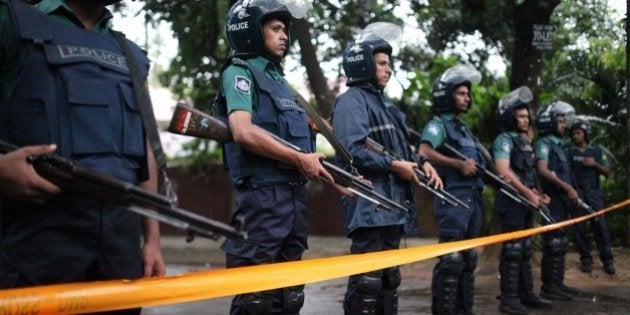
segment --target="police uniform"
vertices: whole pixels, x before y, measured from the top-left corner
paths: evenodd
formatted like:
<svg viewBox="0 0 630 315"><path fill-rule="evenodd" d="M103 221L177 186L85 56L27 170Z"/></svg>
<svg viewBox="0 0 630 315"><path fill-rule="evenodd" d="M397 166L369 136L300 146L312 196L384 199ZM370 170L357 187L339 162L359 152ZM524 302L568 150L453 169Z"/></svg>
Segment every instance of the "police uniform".
<svg viewBox="0 0 630 315"><path fill-rule="evenodd" d="M470 206L469 210L458 205L453 205L443 200L434 200L434 211L438 226L438 237L440 242L446 242L474 238L478 236L480 232L482 212L482 198L481 194L484 183L480 176L464 177L457 169L445 167L435 167L444 182L444 189ZM473 249L441 256L434 269L432 285L433 299L433 312L443 314L461 312L468 313L472 312L474 288L474 272L478 257ZM475 160L480 166L484 164L476 147L473 139L463 122L451 113L445 113L433 118L424 128L420 142L427 142L435 149L445 155L452 155L441 148L444 143L448 143L466 156Z"/></svg>
<svg viewBox="0 0 630 315"><path fill-rule="evenodd" d="M110 11L105 10L93 31L85 30L68 6L62 0L44 0L35 8L14 0L0 0L0 68L2 72L0 79L0 137L19 146L54 143L58 146L57 154L80 165L135 184L148 179L144 134L142 120L134 94L129 70L122 50L109 28ZM71 192L66 192L52 198L41 206L0 196L2 212L2 236L0 243L0 287L5 288L67 282L121 278L139 278L142 272L140 245L141 224L139 216L126 210ZM128 41L145 77L148 72L149 61L139 47Z"/></svg>
<svg viewBox="0 0 630 315"><path fill-rule="evenodd" d="M577 187L584 201L593 209L597 211L604 207L604 194L599 181L599 173L595 168L586 166L582 163L585 157L593 158L597 163L605 167L609 166L608 162L604 157L601 148L588 145L585 150L581 152L577 147L572 146L568 149L567 154L576 182ZM604 216L599 216L595 219L590 221L593 233L600 258L607 272L614 273L613 256L611 248L611 241L605 218ZM588 236L587 224L585 222L574 225L575 237L575 242L580 255L581 265L589 267L592 266L592 257L590 251L590 242ZM585 214L576 208L572 208L578 211L573 216L581 216Z"/></svg>
<svg viewBox="0 0 630 315"><path fill-rule="evenodd" d="M504 242L501 253L499 269L501 277L500 276L502 306L522 308L522 304L541 307L550 307L550 302L539 299L533 292L533 278L531 265L532 245L530 237ZM530 189L536 187L536 170L534 150L529 139L514 131L500 133L495 140L492 147L494 160L509 160L510 168L518 178L521 183ZM533 214L532 210L502 193L498 193L495 197L495 208L500 218L502 234L533 227Z"/></svg>
<svg viewBox="0 0 630 315"><path fill-rule="evenodd" d="M232 267L300 260L303 252L307 247L308 223L308 193L305 187L306 179L298 170L289 165L253 154L235 142L224 144L224 160L236 191L236 201L237 209L232 218L244 217L245 223L244 228L248 233L248 240L227 239L222 247L226 255L226 266ZM292 143L309 152L314 150L314 138L308 126L306 113L299 107L287 86L280 68L260 55L246 60L234 59L233 64L227 67L221 77L221 92L225 97L225 103L218 108L220 117L227 121L229 113L235 110L244 110L252 113L254 124ZM295 287L235 296L232 305L231 314L251 314L253 308L260 313L298 313L304 300L303 286Z"/></svg>
<svg viewBox="0 0 630 315"><path fill-rule="evenodd" d="M543 234L543 254L541 264L541 276L543 284L541 291L541 296L553 299L560 299L571 300L571 294L562 294L562 292L569 293L563 283L565 266L565 255L567 251L568 244L568 240L564 229L556 229ZM571 183L570 165L566 156L561 147L561 139L553 134L547 134L536 141L535 155L537 160L546 160L548 163L548 169L552 172L561 180L567 183ZM572 205L571 206L564 190L551 184L543 180L541 182L543 192L549 196L551 200L548 207L554 220L557 222L563 221L569 218ZM549 294L551 292L558 292L563 296L555 297Z"/></svg>
<svg viewBox="0 0 630 315"><path fill-rule="evenodd" d="M404 114L378 89L369 83L362 83L351 87L335 101L332 119L335 134L353 157L353 164L364 177L372 183L376 192L408 208L409 212L379 210L375 204L359 196L351 197L343 196L341 200L344 213L344 220L347 236L352 239L351 253L358 254L399 248L401 234L413 235L419 233L411 183L399 179L391 170L392 158L373 151L365 146L365 141L369 137L408 161L420 161L410 148ZM397 306L397 289L401 280L399 267L391 267L386 269L350 276L344 303L345 314L374 314L370 312L386 314L395 314ZM336 161L340 166L350 168L339 156Z"/></svg>

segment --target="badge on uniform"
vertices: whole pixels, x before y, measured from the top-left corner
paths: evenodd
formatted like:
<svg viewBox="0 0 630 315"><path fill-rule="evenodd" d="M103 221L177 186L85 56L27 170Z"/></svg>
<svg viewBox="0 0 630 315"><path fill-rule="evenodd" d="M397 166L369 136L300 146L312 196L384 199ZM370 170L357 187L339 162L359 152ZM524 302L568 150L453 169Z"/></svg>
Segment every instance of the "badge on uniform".
<svg viewBox="0 0 630 315"><path fill-rule="evenodd" d="M541 153L545 155L549 153L549 147L547 145L543 145L542 147L541 145L540 151L541 149Z"/></svg>
<svg viewBox="0 0 630 315"><path fill-rule="evenodd" d="M434 124L430 124L427 129L427 132L433 135L438 135L439 131L439 130L438 126Z"/></svg>
<svg viewBox="0 0 630 315"><path fill-rule="evenodd" d="M503 143L502 145L502 149L504 152L508 152L509 153L511 149L511 148L510 144L506 142L507 143Z"/></svg>
<svg viewBox="0 0 630 315"><path fill-rule="evenodd" d="M236 76L235 79L235 89L240 92L244 94L250 94L251 85L251 81L247 78L242 76Z"/></svg>

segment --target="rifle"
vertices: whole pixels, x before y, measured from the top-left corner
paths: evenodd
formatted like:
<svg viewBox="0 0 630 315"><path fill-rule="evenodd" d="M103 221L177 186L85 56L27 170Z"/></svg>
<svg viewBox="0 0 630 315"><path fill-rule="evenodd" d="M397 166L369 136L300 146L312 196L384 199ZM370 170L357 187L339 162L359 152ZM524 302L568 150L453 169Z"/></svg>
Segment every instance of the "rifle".
<svg viewBox="0 0 630 315"><path fill-rule="evenodd" d="M232 136L228 128L222 121L199 110L193 108L183 103L177 103L168 131L173 133L198 137L217 141L221 143L232 141ZM344 187L354 193L387 210L394 211L402 211L407 212L409 209L375 192L373 186L367 181L344 170L328 161L322 160L321 164L332 176L336 184ZM266 133L280 143L294 150L304 153L309 153L302 149L283 139L274 134L268 132Z"/></svg>
<svg viewBox="0 0 630 315"><path fill-rule="evenodd" d="M467 204L457 198L448 192L442 189L437 190L427 184L428 182L428 176L419 168L413 169L420 180L420 185L436 196L455 206L459 205L467 209L471 208ZM395 160L399 160L400 161L404 160L401 156L393 152L374 140L368 137L366 140L366 145L371 149L381 154L383 154Z"/></svg>
<svg viewBox="0 0 630 315"><path fill-rule="evenodd" d="M485 176L494 182L499 188L500 192L504 194L520 204L522 204L534 211L539 212L542 218L549 223L552 224L556 223L549 210L545 205L535 205L527 199L519 194L517 190L499 177L498 175L487 168L476 163L476 167L483 172ZM456 149L447 143L444 143L443 146L454 155L463 160L467 160L468 158ZM491 165L493 165L490 161L485 161ZM496 170L496 167L492 168Z"/></svg>
<svg viewBox="0 0 630 315"><path fill-rule="evenodd" d="M29 156L28 160L40 176L65 189L82 193L109 203L123 207L130 211L155 219L186 231L188 235L187 242L193 241L194 236L199 236L217 240L222 235L230 238L247 239L246 233L240 229L236 229L228 225L205 217L177 207L171 200L164 196L147 190L128 182L89 169L75 164L73 161L54 155L43 155L39 156ZM0 140L0 153L6 154L20 148L10 143Z"/></svg>

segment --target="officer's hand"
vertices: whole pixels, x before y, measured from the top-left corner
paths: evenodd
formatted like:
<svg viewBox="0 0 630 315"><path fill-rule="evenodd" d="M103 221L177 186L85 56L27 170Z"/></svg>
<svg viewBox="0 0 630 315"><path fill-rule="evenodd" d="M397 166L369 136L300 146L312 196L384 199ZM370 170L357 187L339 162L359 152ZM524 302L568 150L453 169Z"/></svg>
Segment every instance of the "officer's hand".
<svg viewBox="0 0 630 315"><path fill-rule="evenodd" d="M437 172L429 162L425 162L422 166L422 168L428 180L427 183L429 186L433 186L434 188L439 190L443 188L443 183Z"/></svg>
<svg viewBox="0 0 630 315"><path fill-rule="evenodd" d="M579 196L576 190L571 187L568 187L570 188L566 191L566 195L568 199L572 204L577 205L577 204L579 197Z"/></svg>
<svg viewBox="0 0 630 315"><path fill-rule="evenodd" d="M397 160L394 160L391 165L390 170L399 178L405 181L411 182L419 186L420 182L414 170L418 167L417 163L413 162Z"/></svg>
<svg viewBox="0 0 630 315"><path fill-rule="evenodd" d="M332 183L333 188L342 195L352 198L356 197L355 196L355 194L347 188L335 183Z"/></svg>
<svg viewBox="0 0 630 315"><path fill-rule="evenodd" d="M549 196L546 194L540 192L535 188L533 188L532 191L540 198L540 202L544 205L548 205L549 204L551 200Z"/></svg>
<svg viewBox="0 0 630 315"><path fill-rule="evenodd" d="M6 154L0 155L0 191L5 194L13 198L33 202L41 205L53 195L62 192L59 187L39 176L34 168L26 159L30 156L36 156L53 153L56 149L56 145L40 145L36 146L27 146Z"/></svg>
<svg viewBox="0 0 630 315"><path fill-rule="evenodd" d="M542 204L542 199L540 195L535 192L537 191L533 190L528 190L525 197L530 201L533 205L538 206L541 204Z"/></svg>
<svg viewBox="0 0 630 315"><path fill-rule="evenodd" d="M161 253L160 244L156 242L148 242L143 245L142 251L143 267L143 277L150 277L165 276L165 266L163 258Z"/></svg>
<svg viewBox="0 0 630 315"><path fill-rule="evenodd" d="M459 169L462 174L466 177L472 177L476 175L477 174L477 170L476 163L474 160L469 158L464 161L461 161Z"/></svg>
<svg viewBox="0 0 630 315"><path fill-rule="evenodd" d="M325 169L321 164L321 160L325 158L325 155L321 153L304 153L299 155L299 159L297 167L302 174L309 178L320 177L326 181L334 184L334 179Z"/></svg>
<svg viewBox="0 0 630 315"><path fill-rule="evenodd" d="M596 163L594 158L592 157L584 157L583 161L582 162L584 166L588 166L590 167L595 166Z"/></svg>

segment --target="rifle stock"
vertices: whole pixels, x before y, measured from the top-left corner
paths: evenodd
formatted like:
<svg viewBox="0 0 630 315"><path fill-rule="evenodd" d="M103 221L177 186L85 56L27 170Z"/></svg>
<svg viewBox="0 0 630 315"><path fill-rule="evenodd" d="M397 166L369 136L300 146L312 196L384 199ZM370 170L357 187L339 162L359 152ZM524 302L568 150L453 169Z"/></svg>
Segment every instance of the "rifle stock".
<svg viewBox="0 0 630 315"><path fill-rule="evenodd" d="M232 141L232 137L227 125L220 120L205 113L180 102L176 106L168 131L173 133L198 137L217 141L221 143ZM333 177L335 183L346 188L360 196L388 210L395 211L410 211L407 208L375 192L371 183L342 169L331 163L324 160L321 162L323 166ZM302 149L279 137L274 134L266 132L277 141L291 149L305 153Z"/></svg>
<svg viewBox="0 0 630 315"><path fill-rule="evenodd" d="M78 192L124 208L185 230L188 234L189 242L195 236L200 236L216 240L221 235L232 238L245 239L247 233L220 222L207 218L177 207L171 200L164 196L144 189L133 184L92 170L78 165L71 161L54 155L44 155L36 157L32 156L27 159L33 166L39 175L43 177L62 188ZM0 139L0 153L4 154L20 149L16 146Z"/></svg>

